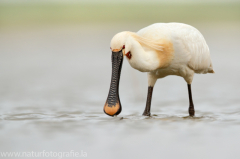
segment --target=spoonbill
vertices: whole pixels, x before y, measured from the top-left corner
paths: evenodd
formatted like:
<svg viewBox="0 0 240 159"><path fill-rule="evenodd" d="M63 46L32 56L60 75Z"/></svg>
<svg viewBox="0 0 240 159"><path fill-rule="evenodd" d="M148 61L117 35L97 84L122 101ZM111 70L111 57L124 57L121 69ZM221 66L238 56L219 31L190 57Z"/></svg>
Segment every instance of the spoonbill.
<svg viewBox="0 0 240 159"><path fill-rule="evenodd" d="M148 91L146 105L143 115L147 117L151 115L150 111L153 89L157 79L165 77L169 75L175 75L183 77L186 82L187 82L189 99L189 107L188 111L190 116L194 116L195 113L191 89L191 84L195 73L201 74L214 73L211 60L208 46L202 34L195 28L189 25L181 23L155 23L140 30L136 33L128 31L124 31L116 34L112 39L110 44L112 53L112 75L109 93L104 107L104 111L107 115L112 116L119 115L122 109L119 94L119 82L123 58L125 56L132 67L142 72L148 72Z"/></svg>

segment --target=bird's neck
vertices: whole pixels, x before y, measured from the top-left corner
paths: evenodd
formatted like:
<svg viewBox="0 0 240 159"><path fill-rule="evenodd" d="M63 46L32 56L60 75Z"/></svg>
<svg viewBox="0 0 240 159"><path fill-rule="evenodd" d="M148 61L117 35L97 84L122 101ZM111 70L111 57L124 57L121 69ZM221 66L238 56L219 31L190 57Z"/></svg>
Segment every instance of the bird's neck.
<svg viewBox="0 0 240 159"><path fill-rule="evenodd" d="M134 68L142 72L151 72L157 69L159 65L159 62L156 51L150 48L142 46L139 42L133 40L132 47L132 54L133 56L131 60L129 60L130 65Z"/></svg>

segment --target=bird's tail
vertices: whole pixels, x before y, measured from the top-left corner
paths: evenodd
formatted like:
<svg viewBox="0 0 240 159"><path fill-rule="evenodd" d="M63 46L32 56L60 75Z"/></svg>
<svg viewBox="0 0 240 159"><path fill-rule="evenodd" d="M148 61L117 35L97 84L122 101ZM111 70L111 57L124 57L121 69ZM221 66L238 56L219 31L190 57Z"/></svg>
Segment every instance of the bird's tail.
<svg viewBox="0 0 240 159"><path fill-rule="evenodd" d="M215 73L213 69L212 65L212 63L208 69L208 73Z"/></svg>
<svg viewBox="0 0 240 159"><path fill-rule="evenodd" d="M214 70L208 70L208 73L215 73Z"/></svg>

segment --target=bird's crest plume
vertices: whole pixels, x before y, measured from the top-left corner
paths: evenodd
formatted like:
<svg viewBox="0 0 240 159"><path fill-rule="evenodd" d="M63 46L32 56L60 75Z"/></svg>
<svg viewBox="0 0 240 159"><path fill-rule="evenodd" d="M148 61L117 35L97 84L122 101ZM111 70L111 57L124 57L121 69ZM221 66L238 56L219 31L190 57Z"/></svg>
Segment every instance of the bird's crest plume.
<svg viewBox="0 0 240 159"><path fill-rule="evenodd" d="M125 39L129 36L130 36L137 41L142 45L144 45L153 49L157 51L163 51L163 45L160 41L156 40L152 40L152 39L145 38L136 34L137 33L126 31L119 33L115 35L111 42L112 49L121 49L123 47L124 43L124 39Z"/></svg>
<svg viewBox="0 0 240 159"><path fill-rule="evenodd" d="M140 36L135 33L131 33L131 35L134 39L140 43L140 44L145 45L152 48L157 51L163 51L163 45L162 47L161 43L148 39Z"/></svg>

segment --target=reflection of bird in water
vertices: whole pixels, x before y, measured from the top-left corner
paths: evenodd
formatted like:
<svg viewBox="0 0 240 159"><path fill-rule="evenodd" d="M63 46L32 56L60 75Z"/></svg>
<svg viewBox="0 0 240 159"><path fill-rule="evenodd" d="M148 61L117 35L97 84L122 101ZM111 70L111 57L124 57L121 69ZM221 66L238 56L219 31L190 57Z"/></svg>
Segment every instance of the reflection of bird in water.
<svg viewBox="0 0 240 159"><path fill-rule="evenodd" d="M118 90L120 76L123 57L126 56L128 61L132 67L142 72L148 72L148 93L145 111L144 110L143 115L150 116L150 111L153 88L157 79L165 77L169 75L175 75L183 77L187 83L188 87L189 99L190 104L189 109L189 115L193 117L195 113L194 108L191 91L191 84L193 79L194 73L214 73L211 60L208 46L203 36L198 30L191 26L180 23L157 23L142 29L136 33L125 31L117 34L111 39L112 61L112 78L108 97L104 107L104 112L111 116L118 115L121 111L121 105L119 97Z"/></svg>

